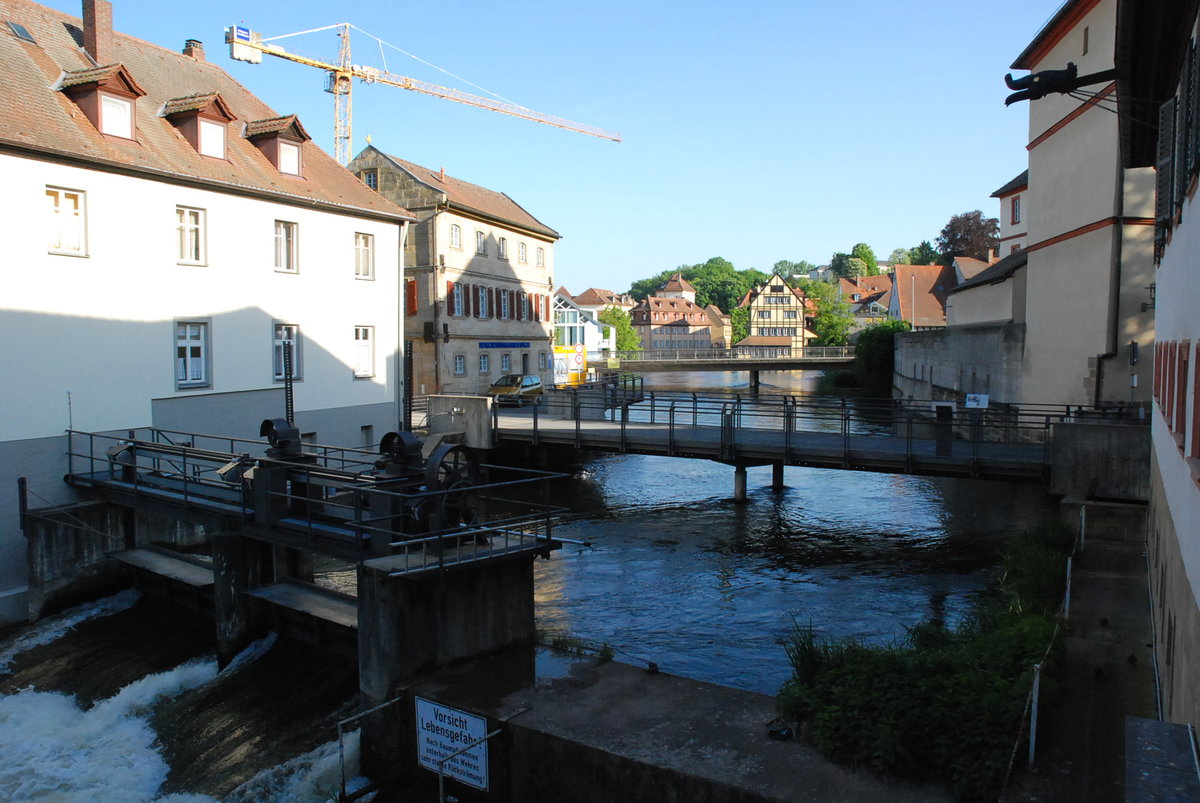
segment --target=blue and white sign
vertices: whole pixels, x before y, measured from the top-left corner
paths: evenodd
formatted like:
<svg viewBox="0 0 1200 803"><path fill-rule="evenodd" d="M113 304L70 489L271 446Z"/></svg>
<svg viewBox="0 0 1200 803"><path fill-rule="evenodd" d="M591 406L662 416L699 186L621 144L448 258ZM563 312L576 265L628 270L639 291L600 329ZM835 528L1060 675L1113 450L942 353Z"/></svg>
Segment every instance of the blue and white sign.
<svg viewBox="0 0 1200 803"><path fill-rule="evenodd" d="M479 348L484 349L527 349L531 346L529 342L479 342Z"/></svg>
<svg viewBox="0 0 1200 803"><path fill-rule="evenodd" d="M235 41L244 42L251 42L251 32L248 27L240 26L233 26L233 37Z"/></svg>
<svg viewBox="0 0 1200 803"><path fill-rule="evenodd" d="M487 734L485 718L467 713L417 696L415 702L417 747L418 759L421 766L436 773L439 769L438 762L472 744L483 739ZM488 787L488 745L485 741L445 762L444 774L472 787L486 791Z"/></svg>

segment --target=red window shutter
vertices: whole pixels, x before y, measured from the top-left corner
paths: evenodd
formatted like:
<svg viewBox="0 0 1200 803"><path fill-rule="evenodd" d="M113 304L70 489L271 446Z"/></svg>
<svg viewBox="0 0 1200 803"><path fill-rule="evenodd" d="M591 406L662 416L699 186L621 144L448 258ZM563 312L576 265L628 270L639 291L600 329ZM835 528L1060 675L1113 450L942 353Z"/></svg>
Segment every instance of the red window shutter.
<svg viewBox="0 0 1200 803"><path fill-rule="evenodd" d="M415 280L410 279L405 282L405 295L406 305L405 309L406 315L412 316L417 314L417 284Z"/></svg>
<svg viewBox="0 0 1200 803"><path fill-rule="evenodd" d="M453 303L455 283L451 281L447 281L446 298L446 312L449 316L454 314L454 305Z"/></svg>
<svg viewBox="0 0 1200 803"><path fill-rule="evenodd" d="M1162 343L1156 343L1154 353L1153 369L1154 375L1152 389L1152 396L1155 401L1160 401L1161 397L1162 355Z"/></svg>
<svg viewBox="0 0 1200 803"><path fill-rule="evenodd" d="M488 288L489 308L489 316L495 318L499 318L499 311L497 293L496 289L490 287Z"/></svg>
<svg viewBox="0 0 1200 803"><path fill-rule="evenodd" d="M1190 342L1185 341L1179 345L1179 356L1177 368L1177 396L1175 408L1175 431L1186 436L1187 393L1186 389L1189 363Z"/></svg>
<svg viewBox="0 0 1200 803"><path fill-rule="evenodd" d="M1200 341L1195 345L1195 369L1193 373L1192 398L1192 432L1190 456L1195 457L1200 457Z"/></svg>
<svg viewBox="0 0 1200 803"><path fill-rule="evenodd" d="M541 321L541 307L540 309L541 294L536 294L533 298L533 317L535 321Z"/></svg>
<svg viewBox="0 0 1200 803"><path fill-rule="evenodd" d="M477 315L476 310L475 285L465 285L467 298L466 305L466 315L469 317L473 317Z"/></svg>
<svg viewBox="0 0 1200 803"><path fill-rule="evenodd" d="M1166 400L1166 404L1163 412L1169 429L1171 429L1173 424L1175 370L1175 356L1176 350L1174 342L1167 344L1167 351L1166 380L1167 384L1165 392Z"/></svg>

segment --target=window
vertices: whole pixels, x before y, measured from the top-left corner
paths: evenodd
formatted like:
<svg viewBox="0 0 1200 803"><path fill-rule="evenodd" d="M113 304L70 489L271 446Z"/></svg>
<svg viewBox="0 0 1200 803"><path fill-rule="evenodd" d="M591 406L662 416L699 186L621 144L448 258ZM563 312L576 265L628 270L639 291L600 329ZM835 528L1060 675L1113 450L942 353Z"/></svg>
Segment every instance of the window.
<svg viewBox="0 0 1200 803"><path fill-rule="evenodd" d="M481 286L477 286L477 298L475 307L477 317L482 318L489 318L489 313L488 305L489 297L489 292L488 288Z"/></svg>
<svg viewBox="0 0 1200 803"><path fill-rule="evenodd" d="M128 139L133 139L133 102L128 99L101 93L100 98L101 102L100 129L102 133Z"/></svg>
<svg viewBox="0 0 1200 803"><path fill-rule="evenodd" d="M510 305L511 291L506 289L499 291L500 297L500 303L499 318L506 320L510 318Z"/></svg>
<svg viewBox="0 0 1200 803"><path fill-rule="evenodd" d="M518 247L518 262L522 264L527 264L527 245L523 242L519 242Z"/></svg>
<svg viewBox="0 0 1200 803"><path fill-rule="evenodd" d="M185 207L177 205L177 218L178 248L177 259L180 264L204 265L206 260L205 245L205 210Z"/></svg>
<svg viewBox="0 0 1200 803"><path fill-rule="evenodd" d="M511 371L511 356L507 353L501 354L501 372L506 374Z"/></svg>
<svg viewBox="0 0 1200 803"><path fill-rule="evenodd" d="M450 299L450 315L457 316L461 316L464 314L463 305L463 287L461 283L454 283Z"/></svg>
<svg viewBox="0 0 1200 803"><path fill-rule="evenodd" d="M297 251L298 237L298 223L276 220L275 225L275 270L294 273L298 271L298 255Z"/></svg>
<svg viewBox="0 0 1200 803"><path fill-rule="evenodd" d="M199 123L199 151L202 155L225 159L225 139L226 125L219 123L201 119Z"/></svg>
<svg viewBox="0 0 1200 803"><path fill-rule="evenodd" d="M487 255L486 235L483 231L476 231L476 253L480 255Z"/></svg>
<svg viewBox="0 0 1200 803"><path fill-rule="evenodd" d="M86 256L86 212L84 192L51 187L46 187L46 195L48 206L48 250L53 253Z"/></svg>
<svg viewBox="0 0 1200 803"><path fill-rule="evenodd" d="M536 267L545 267L545 251L543 247L538 247L536 253Z"/></svg>
<svg viewBox="0 0 1200 803"><path fill-rule="evenodd" d="M454 355L454 375L465 375L466 371L465 364L465 355Z"/></svg>
<svg viewBox="0 0 1200 803"><path fill-rule="evenodd" d="M771 318L771 312L768 310L760 310L757 316L761 319Z"/></svg>
<svg viewBox="0 0 1200 803"><path fill-rule="evenodd" d="M1010 254L1015 253L1020 250L1020 246L1019 244L1015 244L1011 246L1010 253Z"/></svg>
<svg viewBox="0 0 1200 803"><path fill-rule="evenodd" d="M361 279L374 279L374 250L373 245L374 235L355 232L355 277Z"/></svg>
<svg viewBox="0 0 1200 803"><path fill-rule="evenodd" d="M279 162L279 168L280 172L297 176L301 174L301 153L299 145L292 143L284 142L280 142L278 146Z"/></svg>
<svg viewBox="0 0 1200 803"><path fill-rule="evenodd" d="M796 319L798 316L798 312L795 310L785 310L784 313L784 319Z"/></svg>
<svg viewBox="0 0 1200 803"><path fill-rule="evenodd" d="M520 297L521 308L520 309L520 320L529 320L530 316L529 296L526 292L521 292Z"/></svg>
<svg viewBox="0 0 1200 803"><path fill-rule="evenodd" d="M290 352L291 378L299 379L301 375L300 367L301 359L298 326L291 324L278 324L274 324L273 346L273 377L276 381L285 379L285 352Z"/></svg>
<svg viewBox="0 0 1200 803"><path fill-rule="evenodd" d="M354 327L355 353L354 357L355 363L354 373L355 377L370 377L374 375L374 327L368 326L358 326Z"/></svg>
<svg viewBox="0 0 1200 803"><path fill-rule="evenodd" d="M462 249L462 232L461 227L457 224L452 224L450 227L450 247L457 249Z"/></svg>
<svg viewBox="0 0 1200 803"><path fill-rule="evenodd" d="M768 305L785 305L789 303L787 296L766 296L765 300Z"/></svg>
<svg viewBox="0 0 1200 803"><path fill-rule="evenodd" d="M1089 26L1085 26L1083 30L1083 37L1082 50L1081 55L1086 55L1089 50Z"/></svg>
<svg viewBox="0 0 1200 803"><path fill-rule="evenodd" d="M490 372L490 364L489 355L485 353L481 353L479 356L479 374L486 374Z"/></svg>
<svg viewBox="0 0 1200 803"><path fill-rule="evenodd" d="M507 239L503 237L498 239L498 255L500 259L508 260Z"/></svg>
<svg viewBox="0 0 1200 803"><path fill-rule="evenodd" d="M1020 196L1016 196L1011 199L1011 223L1014 224L1020 223L1021 217Z"/></svg>
<svg viewBox="0 0 1200 803"><path fill-rule="evenodd" d="M176 327L176 388L200 387L209 385L208 324L201 322L177 322Z"/></svg>
<svg viewBox="0 0 1200 803"><path fill-rule="evenodd" d="M547 369L547 353L542 350L539 354L538 365L539 371L543 371Z"/></svg>
<svg viewBox="0 0 1200 803"><path fill-rule="evenodd" d="M374 190L378 190L378 172L375 168L362 171L361 178L368 188Z"/></svg>

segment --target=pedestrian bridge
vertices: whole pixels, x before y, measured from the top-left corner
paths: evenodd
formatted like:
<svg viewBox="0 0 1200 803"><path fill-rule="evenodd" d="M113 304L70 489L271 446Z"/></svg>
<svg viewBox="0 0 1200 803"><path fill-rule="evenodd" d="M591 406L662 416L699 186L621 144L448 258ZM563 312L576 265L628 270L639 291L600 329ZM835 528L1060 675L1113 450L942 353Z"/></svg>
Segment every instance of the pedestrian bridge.
<svg viewBox="0 0 1200 803"><path fill-rule="evenodd" d="M792 348L755 346L729 349L672 349L608 352L601 354L589 354L589 363L593 365L607 365L608 369L641 372L688 371L749 371L751 376L751 386L758 387L758 373L766 371L809 370L825 370L852 367L854 359L854 346Z"/></svg>
<svg viewBox="0 0 1200 803"><path fill-rule="evenodd" d="M732 394L723 396L639 391L621 398L619 391L584 388L552 391L535 407L522 409L492 408L492 437L494 445L566 445L579 449L709 459L737 466L735 497L744 495L744 467L769 464L776 467L776 484L781 486L783 465L938 476L1037 481L1048 481L1053 460L1055 427L1090 415L1120 424L1121 416L1056 405L964 409L948 402L914 402L777 395Z"/></svg>

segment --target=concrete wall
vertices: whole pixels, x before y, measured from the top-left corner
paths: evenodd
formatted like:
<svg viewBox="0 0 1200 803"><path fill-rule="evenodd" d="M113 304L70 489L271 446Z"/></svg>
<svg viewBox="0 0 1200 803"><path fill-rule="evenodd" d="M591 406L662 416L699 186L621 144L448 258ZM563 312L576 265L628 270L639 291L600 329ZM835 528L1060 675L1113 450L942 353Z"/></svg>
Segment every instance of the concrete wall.
<svg viewBox="0 0 1200 803"><path fill-rule="evenodd" d="M896 336L894 386L895 393L899 398L916 399L961 399L968 393L988 393L994 403L1008 403L1017 397L1016 385L1025 348L1026 328L1018 323L954 327L941 330L901 333Z"/></svg>
<svg viewBox="0 0 1200 803"><path fill-rule="evenodd" d="M1149 473L1150 459L1150 431L1146 426L1085 421L1077 423L1057 423L1053 425L1052 466L1050 492L1057 495L1085 499L1147 501L1150 497Z"/></svg>
<svg viewBox="0 0 1200 803"><path fill-rule="evenodd" d="M430 434L464 432L463 444L471 448L480 449L489 449L493 447L492 403L491 397L470 396L438 395L429 397L429 418Z"/></svg>
<svg viewBox="0 0 1200 803"><path fill-rule="evenodd" d="M948 294L946 303L947 327L983 324L995 324L1018 320L1014 315L1014 296L1018 291L1024 294L1024 271L1021 269L1019 282L1015 276L997 284L987 284Z"/></svg>

